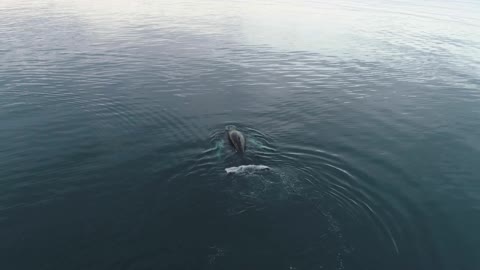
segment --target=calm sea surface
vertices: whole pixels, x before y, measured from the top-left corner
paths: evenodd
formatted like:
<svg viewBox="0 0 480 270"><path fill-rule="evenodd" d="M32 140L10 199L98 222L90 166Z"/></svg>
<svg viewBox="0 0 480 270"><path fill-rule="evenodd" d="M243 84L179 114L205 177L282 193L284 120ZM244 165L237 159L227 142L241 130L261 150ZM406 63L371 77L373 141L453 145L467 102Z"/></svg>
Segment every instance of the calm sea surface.
<svg viewBox="0 0 480 270"><path fill-rule="evenodd" d="M180 1L0 0L0 270L166 269L285 270L339 269L366 270L479 270L480 266L480 7L479 1L294 0L190 0ZM247 137L247 150L244 156L235 153L225 139L225 126L234 125ZM240 165L265 165L271 170L261 170ZM226 168L237 171L227 175Z"/></svg>

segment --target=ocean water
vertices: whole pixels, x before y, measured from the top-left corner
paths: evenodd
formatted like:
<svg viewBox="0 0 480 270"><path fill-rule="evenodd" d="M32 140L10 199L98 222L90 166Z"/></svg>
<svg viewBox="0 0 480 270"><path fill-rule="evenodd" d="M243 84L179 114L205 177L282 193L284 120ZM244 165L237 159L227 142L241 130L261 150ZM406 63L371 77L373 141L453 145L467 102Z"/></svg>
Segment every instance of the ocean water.
<svg viewBox="0 0 480 270"><path fill-rule="evenodd" d="M84 269L297 269L413 270L418 269L480 269L480 5L475 1L299 0L175 0L171 1L1 0L0 5L0 270ZM225 127L235 125L246 137L247 149L244 155L237 154L225 138Z"/></svg>

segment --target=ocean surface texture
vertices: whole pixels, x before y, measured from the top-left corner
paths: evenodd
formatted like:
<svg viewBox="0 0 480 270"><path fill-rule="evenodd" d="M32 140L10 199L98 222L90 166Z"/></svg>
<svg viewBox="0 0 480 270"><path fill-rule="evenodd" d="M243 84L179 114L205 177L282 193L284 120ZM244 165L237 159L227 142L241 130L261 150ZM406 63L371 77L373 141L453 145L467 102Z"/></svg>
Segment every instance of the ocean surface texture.
<svg viewBox="0 0 480 270"><path fill-rule="evenodd" d="M475 0L339 0L0 0L0 270L191 270L480 270L480 2ZM247 148L244 156L236 153L228 142L224 131L232 125L245 134Z"/></svg>

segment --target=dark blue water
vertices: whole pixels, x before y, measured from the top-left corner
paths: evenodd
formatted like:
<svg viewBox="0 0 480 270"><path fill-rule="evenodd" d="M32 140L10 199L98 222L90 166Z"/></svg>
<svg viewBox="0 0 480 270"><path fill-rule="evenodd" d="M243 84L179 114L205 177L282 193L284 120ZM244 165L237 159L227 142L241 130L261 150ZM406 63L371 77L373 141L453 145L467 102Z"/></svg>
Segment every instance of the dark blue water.
<svg viewBox="0 0 480 270"><path fill-rule="evenodd" d="M215 1L107 1L3 0L0 4L0 270L55 269L359 269L459 269L480 270L480 5L475 1L302 1ZM248 138L246 155L236 154L225 139L225 126L234 125ZM265 165L269 170L246 169L240 165ZM227 167L238 172L226 174Z"/></svg>

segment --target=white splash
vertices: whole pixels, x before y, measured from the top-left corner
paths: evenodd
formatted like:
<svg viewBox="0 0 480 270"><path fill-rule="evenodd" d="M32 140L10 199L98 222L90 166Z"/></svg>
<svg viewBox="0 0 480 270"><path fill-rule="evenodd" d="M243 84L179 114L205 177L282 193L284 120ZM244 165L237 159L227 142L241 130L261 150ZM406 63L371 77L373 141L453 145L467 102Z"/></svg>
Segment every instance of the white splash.
<svg viewBox="0 0 480 270"><path fill-rule="evenodd" d="M235 167L225 168L225 172L226 170L227 174L234 173L252 173L257 171L261 171L270 170L271 168L267 166L263 165L240 165L242 166Z"/></svg>

